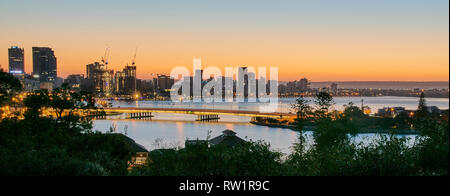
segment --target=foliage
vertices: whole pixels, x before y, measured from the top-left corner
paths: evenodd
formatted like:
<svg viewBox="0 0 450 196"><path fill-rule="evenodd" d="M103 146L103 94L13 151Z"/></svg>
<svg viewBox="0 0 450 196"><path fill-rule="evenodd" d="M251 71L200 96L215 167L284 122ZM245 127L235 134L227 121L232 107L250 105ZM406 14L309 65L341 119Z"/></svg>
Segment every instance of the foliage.
<svg viewBox="0 0 450 196"><path fill-rule="evenodd" d="M52 93L45 91L38 91L27 97L24 101L24 106L27 110L24 119L20 120L16 118L3 119L0 123L0 175L38 175L60 176L67 175L73 176L84 175L126 175L129 161L133 153L131 146L122 135L93 133L90 119L79 116L70 112L78 109L89 108L93 106L90 96L66 91L57 90ZM56 118L44 117L40 114L44 108L51 108L60 113Z"/></svg>
<svg viewBox="0 0 450 196"><path fill-rule="evenodd" d="M224 146L215 146L209 147L206 145L194 145L178 151L174 150L159 151L150 154L150 163L145 167L133 171L132 175L171 176L260 176L264 176L283 175L281 157L281 153L273 152L269 149L269 145L259 142L249 142L236 147L231 148Z"/></svg>
<svg viewBox="0 0 450 196"><path fill-rule="evenodd" d="M261 143L253 143L233 148L209 147L205 144L190 147L180 150L158 150L151 153L148 165L132 171L131 175L174 176L180 175L187 176L211 176L215 175L224 176L285 175L302 176L393 176L448 175L449 151L448 118L427 118L420 128L422 136L418 136L415 142L393 135L380 135L368 143L354 143L351 139L363 125L371 119L351 103L347 105L343 113L333 115L327 114L333 105L332 100L324 94L317 98L314 116L323 116L314 120L313 144L306 143L304 133L300 132L299 136L300 142L295 145L291 154L284 156L270 150L268 145ZM390 121L393 123L400 119L411 119L404 116Z"/></svg>
<svg viewBox="0 0 450 196"><path fill-rule="evenodd" d="M444 173L448 176L449 158L449 131L448 114L446 118L438 120L434 119L429 119L421 122L418 128L423 137L420 143L414 148L417 150L419 158L419 164L420 166L426 174L439 174Z"/></svg>
<svg viewBox="0 0 450 196"><path fill-rule="evenodd" d="M344 175L357 176L361 175L380 176L440 175L448 175L449 157L449 140L448 115L444 118L422 118L421 123L417 125L422 135L417 137L416 142L412 144L408 140L396 137L395 135L379 135L380 139L371 141L370 145L364 144L355 144L351 142L349 136L356 133L363 126L367 126L367 123L374 119L367 116L358 108L351 103L347 105L342 115L336 115L332 118L324 113L332 106L327 95L316 96L316 114L315 125L313 135L315 143L309 147L302 143L296 144L293 152L284 163L287 171L286 175L316 176L317 175ZM405 127L412 125L412 118L405 113L400 115L386 123ZM300 134L300 140L304 139L303 134ZM421 104L426 102L422 99Z"/></svg>
<svg viewBox="0 0 450 196"><path fill-rule="evenodd" d="M309 105L309 103L310 101L306 99L302 96L297 99L296 100L294 104L292 104L291 108L295 110L297 115L296 121L298 130L301 131L302 131L305 125L305 123L309 118L310 113L311 115L311 108Z"/></svg>
<svg viewBox="0 0 450 196"><path fill-rule="evenodd" d="M330 117L330 113L329 113L331 108L334 104L334 101L332 96L327 92L320 92L316 94L314 98L314 102L316 105L315 109L316 109L315 113L315 117L319 119L322 118L326 118Z"/></svg>
<svg viewBox="0 0 450 196"><path fill-rule="evenodd" d="M128 172L128 164L134 152L124 135L116 134L105 134L93 132L90 119L79 116L75 111L95 107L92 97L88 94L71 92L63 87L52 92L38 91L28 96L23 103L27 110L25 119L11 118L0 121L0 175L68 176L115 176L130 175L139 176L143 175L156 176L276 176L281 175L304 176L358 176L362 175L385 176L448 175L449 157L449 138L448 115L423 117L413 122L408 114L402 114L393 119L381 118L371 118L364 114L361 109L350 102L342 113L331 111L334 105L332 96L324 92L318 94L314 99L315 107L311 107L305 99L299 98L293 108L297 110L299 120L304 119L313 124L313 143L307 143L303 131L299 134L299 143L295 144L292 154L287 155L271 150L268 144L261 142L247 142L235 147L217 146L210 146L206 143L202 143L178 150L173 149L152 151L149 156L148 164ZM364 126L387 123L381 126L410 126L412 122L421 135L414 142L391 135L379 135L379 139L373 141L369 144L355 144L351 139ZM52 109L58 114L54 117L43 117L42 110ZM15 91L13 84L3 91L9 93ZM303 130L304 120L298 125L299 130Z"/></svg>
<svg viewBox="0 0 450 196"><path fill-rule="evenodd" d="M425 93L422 92L420 96L418 108L416 114L416 118L420 119L423 118L427 117L428 115L427 105L426 102L425 97Z"/></svg>
<svg viewBox="0 0 450 196"><path fill-rule="evenodd" d="M0 70L0 106L1 106L11 98L14 94L18 92L22 89L22 85L20 81L12 75L2 71L4 70Z"/></svg>

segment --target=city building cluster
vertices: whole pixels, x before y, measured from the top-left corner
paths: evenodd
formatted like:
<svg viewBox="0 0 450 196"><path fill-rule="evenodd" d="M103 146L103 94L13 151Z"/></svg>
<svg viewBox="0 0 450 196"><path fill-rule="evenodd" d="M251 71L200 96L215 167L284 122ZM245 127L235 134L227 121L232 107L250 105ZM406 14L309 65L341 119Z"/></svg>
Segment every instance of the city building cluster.
<svg viewBox="0 0 450 196"><path fill-rule="evenodd" d="M336 83L331 83L328 85L321 85L321 87L305 78L298 81L286 82L280 82L279 87L279 97L298 97L300 96L311 97L318 93L324 91L335 97L375 97L388 96L411 97L419 97L421 93L425 93L429 98L449 98L449 88L436 88L424 89L420 88L402 89L369 88L344 88L340 86Z"/></svg>
<svg viewBox="0 0 450 196"><path fill-rule="evenodd" d="M86 65L86 74L74 74L70 75L65 79L57 76L57 59L53 50L48 47L32 47L32 57L33 71L29 74L25 72L25 66L24 49L16 46L13 46L8 49L9 65L9 73L18 78L22 83L26 91L30 92L41 89L46 89L50 91L57 87L60 87L63 83L67 83L70 88L75 91L82 91L91 92L103 97L109 97L138 98L152 95L165 95L168 89L170 89L174 83L174 79L164 75L159 75L152 80L143 80L137 79L136 74L137 69L134 60L131 65L127 65L120 71L115 72L107 67L109 63L107 58L103 58L101 62L96 62Z"/></svg>
<svg viewBox="0 0 450 196"><path fill-rule="evenodd" d="M33 71L30 75L25 73L24 64L25 61L24 56L24 49L16 46L14 46L8 49L9 65L9 73L10 73L20 79L24 86L27 91L33 91L39 89L52 89L56 86L61 85L63 81L57 77L57 59L54 52L51 48L45 47L32 47L33 60Z"/></svg>
<svg viewBox="0 0 450 196"><path fill-rule="evenodd" d="M20 79L26 91L30 92L41 89L46 89L50 91L54 88L59 87L66 82L70 88L75 91L84 91L94 93L99 97L121 99L134 99L149 98L163 100L169 98L173 86L180 78L176 79L164 74L158 74L152 79L148 80L138 79L135 57L130 65L126 65L121 71L115 71L108 68L109 49L106 50L105 55L100 62L94 62L86 65L86 74L73 74L64 79L57 76L57 59L52 48L46 47L32 47L32 57L33 71L29 74L25 73L24 64L24 49L16 46L11 46L8 50L9 64L9 73ZM312 82L306 78L288 82L268 81L264 78L257 78L255 73L248 71L248 67L241 67L239 74L234 78L220 77L216 78L205 76L203 70L194 70L193 76L185 77L184 81L189 82L190 91L188 94L189 98L203 97L204 93L215 94L213 89L209 92L203 92L203 89L198 95L194 94L194 82L200 82L202 90L211 80L220 80L222 87L221 91L223 98L230 94L235 97L237 92L243 88L244 98L254 97L258 97L264 93L260 91L259 85L266 84L266 95L271 93L271 88L278 87L278 93L279 97L286 97L313 96L319 92L325 91L334 96L344 96L348 97L361 96L402 96L417 97L424 91L428 97L435 97L448 98L449 94L449 89L408 89L399 90L387 89L358 88L352 89L340 88L337 83L331 83L330 85L319 88L312 88ZM237 83L236 78L241 78L242 85ZM179 89L181 95L182 88ZM187 86L183 84L183 88Z"/></svg>
<svg viewBox="0 0 450 196"><path fill-rule="evenodd" d="M17 77L22 83L26 91L30 92L41 89L46 89L50 91L64 83L74 91L82 91L94 93L99 97L105 98L124 99L139 99L143 98L166 99L169 97L173 86L177 80L167 75L159 74L151 80L142 80L137 78L137 69L134 59L131 65L127 65L120 71L115 71L108 68L109 63L108 60L109 53L108 48L101 62L95 62L86 65L86 74L72 74L64 79L57 76L57 59L53 50L47 47L33 47L33 70L31 74L26 73L24 67L24 49L16 46L14 46L8 49L9 61L9 73ZM217 78L204 76L204 70L195 70L193 76L183 78L187 85L190 89L187 98L202 97L206 93L214 94L214 88L209 92L204 92L201 90L199 95L194 95L194 82L199 81L202 90L211 80L220 80L221 84L222 96L225 97L226 91L232 89L231 95L236 97L236 93L242 86L245 97L258 97L259 84L262 79L266 86L266 94L270 93L270 84L277 85L276 81L266 81L264 78L256 79L256 74L248 71L248 67L241 67L241 71L237 77L242 79L242 85L232 78L222 77ZM180 88L180 93L184 88ZM182 86L187 87L184 83ZM254 90L252 86L256 87Z"/></svg>

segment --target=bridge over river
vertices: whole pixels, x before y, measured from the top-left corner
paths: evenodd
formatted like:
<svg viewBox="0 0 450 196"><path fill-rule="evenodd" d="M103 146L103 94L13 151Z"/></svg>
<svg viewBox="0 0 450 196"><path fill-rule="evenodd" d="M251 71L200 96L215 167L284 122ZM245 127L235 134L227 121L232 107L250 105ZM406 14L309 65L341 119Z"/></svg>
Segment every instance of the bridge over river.
<svg viewBox="0 0 450 196"><path fill-rule="evenodd" d="M295 116L295 114L283 113L266 113L255 111L230 110L204 109L194 109L188 108L190 109L178 108L135 108L131 107L127 108L117 107L111 108L102 108L107 113L116 113L137 114L142 116L154 113L172 113L191 114L200 116L203 115L211 116L218 115L232 115L239 116L256 117L279 118L290 118Z"/></svg>

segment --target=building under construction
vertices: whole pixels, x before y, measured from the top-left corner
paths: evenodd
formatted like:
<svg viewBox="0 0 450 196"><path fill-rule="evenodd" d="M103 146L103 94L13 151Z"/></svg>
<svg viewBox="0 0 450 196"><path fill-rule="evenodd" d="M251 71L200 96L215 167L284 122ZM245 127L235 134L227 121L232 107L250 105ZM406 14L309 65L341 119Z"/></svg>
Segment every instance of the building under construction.
<svg viewBox="0 0 450 196"><path fill-rule="evenodd" d="M114 91L114 81L113 79L114 75L114 71L109 69L107 69L106 65L98 62L94 62L96 63L86 65L86 71L87 79L91 81L90 82L94 84L95 92L101 95L108 96L112 95Z"/></svg>

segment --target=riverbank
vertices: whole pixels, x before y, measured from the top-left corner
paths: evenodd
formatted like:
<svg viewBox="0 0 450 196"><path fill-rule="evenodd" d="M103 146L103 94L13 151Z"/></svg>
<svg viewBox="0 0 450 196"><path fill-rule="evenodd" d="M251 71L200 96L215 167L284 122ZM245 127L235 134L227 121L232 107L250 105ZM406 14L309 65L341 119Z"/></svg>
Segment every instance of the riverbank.
<svg viewBox="0 0 450 196"><path fill-rule="evenodd" d="M410 135L418 135L419 133L418 131L410 129L380 129L369 128L361 130L358 132L361 133L368 134L366 133L375 134L391 134ZM259 126L263 126L272 128L276 128L289 129L293 131L298 131L298 129L293 125L270 124L252 121L249 123ZM305 130L313 130L313 126L307 126L306 125Z"/></svg>

